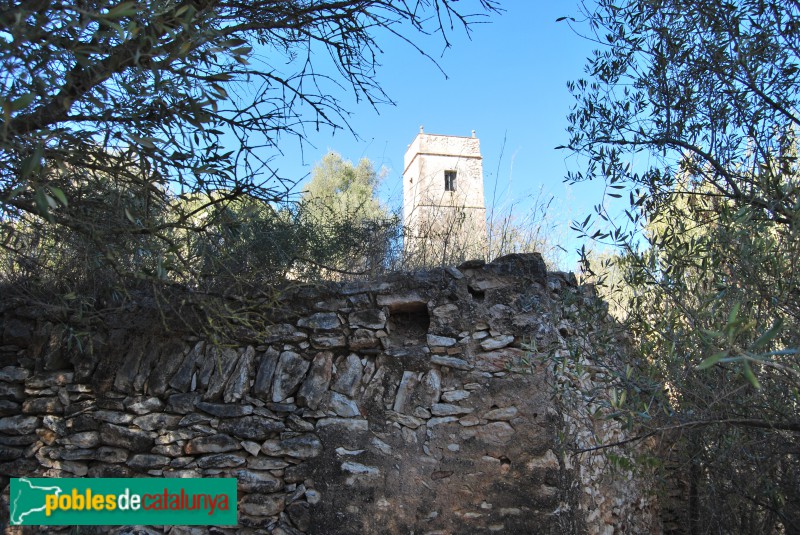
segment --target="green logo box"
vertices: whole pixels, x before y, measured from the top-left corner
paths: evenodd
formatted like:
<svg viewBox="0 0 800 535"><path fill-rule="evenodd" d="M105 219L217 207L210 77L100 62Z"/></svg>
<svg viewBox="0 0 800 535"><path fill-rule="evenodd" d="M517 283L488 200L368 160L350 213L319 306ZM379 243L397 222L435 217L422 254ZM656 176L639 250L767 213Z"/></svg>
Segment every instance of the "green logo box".
<svg viewBox="0 0 800 535"><path fill-rule="evenodd" d="M12 525L224 525L233 526L237 524L237 480L232 478L15 478L11 480L9 500L10 520Z"/></svg>

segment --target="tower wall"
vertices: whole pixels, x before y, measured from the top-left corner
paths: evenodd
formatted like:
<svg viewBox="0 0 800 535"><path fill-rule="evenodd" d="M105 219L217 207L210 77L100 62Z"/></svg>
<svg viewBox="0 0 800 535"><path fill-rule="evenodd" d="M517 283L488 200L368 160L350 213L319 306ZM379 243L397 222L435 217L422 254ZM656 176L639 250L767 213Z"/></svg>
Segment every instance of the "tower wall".
<svg viewBox="0 0 800 535"><path fill-rule="evenodd" d="M420 133L415 138L405 154L403 179L404 183L404 218L407 229L405 248L408 255L425 264L448 263L467 259L484 258L486 247L486 230L482 162L479 139L472 137L447 136ZM455 171L455 180L449 192L444 173Z"/></svg>

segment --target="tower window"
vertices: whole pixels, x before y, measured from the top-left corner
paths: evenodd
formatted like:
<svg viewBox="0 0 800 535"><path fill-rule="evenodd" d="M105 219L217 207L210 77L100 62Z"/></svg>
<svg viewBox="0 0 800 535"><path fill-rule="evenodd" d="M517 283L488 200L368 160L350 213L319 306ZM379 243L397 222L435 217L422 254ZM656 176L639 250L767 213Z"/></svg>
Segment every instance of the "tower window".
<svg viewBox="0 0 800 535"><path fill-rule="evenodd" d="M457 172L454 170L447 170L444 172L445 182L445 191L456 191L456 180Z"/></svg>

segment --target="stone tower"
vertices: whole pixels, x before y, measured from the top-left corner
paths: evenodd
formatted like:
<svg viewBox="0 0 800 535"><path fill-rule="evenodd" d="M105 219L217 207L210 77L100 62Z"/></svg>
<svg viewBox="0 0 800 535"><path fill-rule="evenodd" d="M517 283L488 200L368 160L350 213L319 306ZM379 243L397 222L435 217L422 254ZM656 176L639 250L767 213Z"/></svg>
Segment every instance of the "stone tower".
<svg viewBox="0 0 800 535"><path fill-rule="evenodd" d="M406 227L405 249L407 257L413 262L424 265L447 264L470 259L485 259L487 242L482 163L479 140L472 131L472 137L426 134L420 126L420 132L409 146L405 154L403 178L404 188L404 220Z"/></svg>

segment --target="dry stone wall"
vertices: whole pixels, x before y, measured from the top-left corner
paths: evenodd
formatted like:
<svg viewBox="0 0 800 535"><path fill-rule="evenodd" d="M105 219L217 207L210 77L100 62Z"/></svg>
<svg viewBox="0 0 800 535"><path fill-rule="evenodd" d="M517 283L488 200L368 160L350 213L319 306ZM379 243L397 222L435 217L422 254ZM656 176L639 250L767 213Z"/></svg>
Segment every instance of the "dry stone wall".
<svg viewBox="0 0 800 535"><path fill-rule="evenodd" d="M271 326L236 347L221 347L189 337L162 338L136 329L135 320L88 339L95 351L75 350L81 337L45 321L39 312L17 308L3 312L0 354L0 473L5 511L0 518L7 519L8 477L237 477L239 526L215 528L216 532L285 534L609 533L624 526L634 532L653 532L640 496L617 498L615 512L601 515L586 508L592 485L563 455L563 417L553 397L551 366L530 349L565 346L564 299L592 299L570 274L547 273L539 255L512 255L488 264L474 262L453 268L287 291ZM204 533L207 528L145 527L140 533ZM128 528L97 528L101 531L131 532Z"/></svg>

